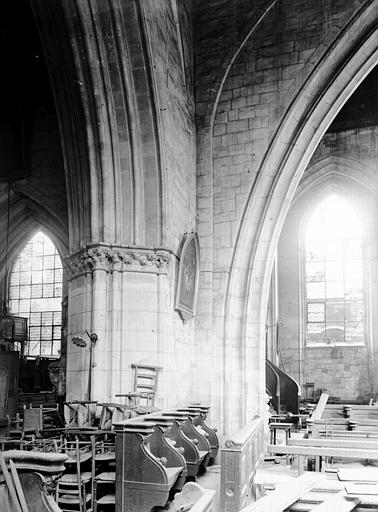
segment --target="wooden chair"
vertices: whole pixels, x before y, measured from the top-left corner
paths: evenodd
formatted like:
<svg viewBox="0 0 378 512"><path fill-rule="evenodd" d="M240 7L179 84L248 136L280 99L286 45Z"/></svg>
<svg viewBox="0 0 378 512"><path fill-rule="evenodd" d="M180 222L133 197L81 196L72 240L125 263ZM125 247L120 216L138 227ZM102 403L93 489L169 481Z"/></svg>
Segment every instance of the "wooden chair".
<svg viewBox="0 0 378 512"><path fill-rule="evenodd" d="M117 397L123 397L125 400L125 408L133 412L137 415L143 414L147 414L159 410L155 408L155 403L159 373L162 369L161 367L143 364L132 364L131 366L133 370L133 391L128 393L114 395Z"/></svg>
<svg viewBox="0 0 378 512"><path fill-rule="evenodd" d="M110 472L105 472L101 473L95 477L94 481L93 496L93 512L100 512L103 508L111 505L115 505L115 484L116 480L115 471Z"/></svg>
<svg viewBox="0 0 378 512"><path fill-rule="evenodd" d="M67 429L68 428L96 428L95 423L97 407L97 401L72 401L70 402L64 402L64 416Z"/></svg>
<svg viewBox="0 0 378 512"><path fill-rule="evenodd" d="M159 373L162 369L161 367L143 364L132 364L131 366L133 370L133 388L134 392L140 394L138 409L139 414L146 414L152 412L155 408L155 404L158 381Z"/></svg>
<svg viewBox="0 0 378 512"><path fill-rule="evenodd" d="M113 423L117 423L124 420L129 418L131 414L129 409L124 405L116 403L102 403L101 406L102 407L100 416L99 425L99 429L103 431L107 430L111 430Z"/></svg>
<svg viewBox="0 0 378 512"><path fill-rule="evenodd" d="M93 494L93 485L95 474L95 465L94 461L95 443L93 435L89 442L80 441L77 435L74 441L69 441L65 439L59 449L63 453L65 453L68 457L65 463L67 472L58 480L56 488L56 500L63 512L66 510L75 510L81 512L86 512L92 508Z"/></svg>
<svg viewBox="0 0 378 512"><path fill-rule="evenodd" d="M25 443L27 444L32 441L36 434L44 428L47 417L52 413L57 413L58 409L57 406L54 408L47 408L42 405L35 407L31 405L27 405L23 404L23 419L21 419L19 415L16 416L16 420L9 423L9 436L10 440L18 439L21 447ZM17 427L15 428L11 428L12 423Z"/></svg>

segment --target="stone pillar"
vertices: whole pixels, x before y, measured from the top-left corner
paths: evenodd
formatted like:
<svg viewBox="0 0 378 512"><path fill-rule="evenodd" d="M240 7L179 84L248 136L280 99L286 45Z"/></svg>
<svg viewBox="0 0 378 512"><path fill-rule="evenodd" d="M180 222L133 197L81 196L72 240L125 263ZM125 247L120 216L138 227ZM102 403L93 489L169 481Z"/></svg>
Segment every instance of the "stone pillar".
<svg viewBox="0 0 378 512"><path fill-rule="evenodd" d="M174 265L170 263L174 258L168 250L141 249L100 245L90 246L69 258L69 295L67 361L67 400L87 398L89 363L89 340L85 331L97 333L98 339L94 351L94 364L92 370L92 399L100 401L115 401L116 393L125 393L132 389L131 363L142 362L163 367L158 396L163 407L169 395L172 399L171 404L185 398L185 382L178 391L181 352L177 349L173 334L173 326L176 314L173 307L174 286ZM87 345L84 349L74 344L71 339L77 335L87 340ZM172 386L178 395L181 390L184 396L175 396L175 392L167 392ZM191 383L187 383L188 391Z"/></svg>

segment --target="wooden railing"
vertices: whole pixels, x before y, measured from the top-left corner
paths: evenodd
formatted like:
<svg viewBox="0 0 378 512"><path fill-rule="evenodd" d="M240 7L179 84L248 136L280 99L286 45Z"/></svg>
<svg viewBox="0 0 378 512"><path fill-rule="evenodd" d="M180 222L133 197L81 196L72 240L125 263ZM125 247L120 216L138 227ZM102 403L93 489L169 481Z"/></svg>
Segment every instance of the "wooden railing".
<svg viewBox="0 0 378 512"><path fill-rule="evenodd" d="M257 416L252 420L236 434L225 442L225 447L221 449L221 492L220 496L221 512L236 512L256 499L256 488L254 481L257 466L263 460L264 446L264 420Z"/></svg>
<svg viewBox="0 0 378 512"><path fill-rule="evenodd" d="M273 405L279 414L286 411L295 414L299 414L299 409L300 389L298 383L289 375L267 359L266 362L266 386L273 399Z"/></svg>

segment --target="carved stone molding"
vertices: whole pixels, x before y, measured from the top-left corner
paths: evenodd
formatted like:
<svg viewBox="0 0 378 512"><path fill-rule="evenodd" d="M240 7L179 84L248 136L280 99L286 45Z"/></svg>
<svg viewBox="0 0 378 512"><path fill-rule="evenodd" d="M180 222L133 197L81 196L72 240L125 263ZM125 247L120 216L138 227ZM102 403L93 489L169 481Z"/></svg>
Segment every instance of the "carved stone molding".
<svg viewBox="0 0 378 512"><path fill-rule="evenodd" d="M128 271L164 274L168 272L168 268L171 254L167 249L152 249L128 247L94 246L82 250L78 253L68 257L64 260L67 266L69 279L98 270L103 270L107 272L117 271L122 272Z"/></svg>

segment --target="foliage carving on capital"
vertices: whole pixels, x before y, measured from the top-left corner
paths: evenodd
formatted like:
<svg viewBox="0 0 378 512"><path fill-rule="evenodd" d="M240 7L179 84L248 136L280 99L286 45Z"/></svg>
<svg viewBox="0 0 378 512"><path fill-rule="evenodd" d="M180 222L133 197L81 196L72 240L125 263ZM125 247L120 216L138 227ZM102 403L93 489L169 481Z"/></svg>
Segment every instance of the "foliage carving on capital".
<svg viewBox="0 0 378 512"><path fill-rule="evenodd" d="M102 270L107 272L120 271L130 271L156 273L167 273L170 259L170 251L163 249L141 249L104 246L97 246L88 248L72 256L67 257L65 262L71 278L98 270Z"/></svg>

